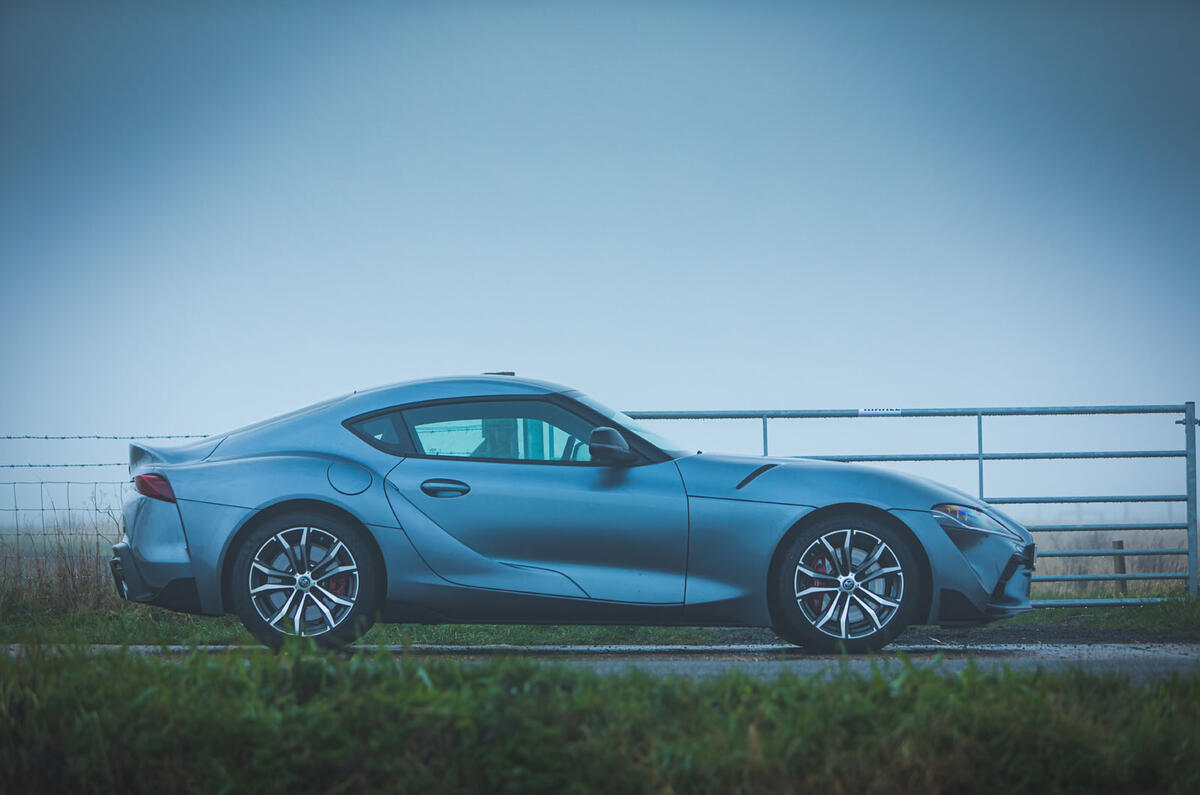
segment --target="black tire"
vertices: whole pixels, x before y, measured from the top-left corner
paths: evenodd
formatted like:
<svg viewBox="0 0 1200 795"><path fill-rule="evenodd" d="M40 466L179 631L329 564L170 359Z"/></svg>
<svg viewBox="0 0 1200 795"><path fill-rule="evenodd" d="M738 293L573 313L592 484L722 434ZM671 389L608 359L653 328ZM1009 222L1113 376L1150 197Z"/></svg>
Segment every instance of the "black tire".
<svg viewBox="0 0 1200 795"><path fill-rule="evenodd" d="M863 653L879 649L899 635L913 619L925 583L909 536L868 515L848 513L824 518L808 526L788 540L776 564L773 599L775 630L782 638L812 653L846 652ZM846 533L850 532L850 565L847 573L845 549ZM874 562L867 560L878 553Z"/></svg>
<svg viewBox="0 0 1200 795"><path fill-rule="evenodd" d="M231 593L234 610L248 631L267 646L277 650L289 636L295 636L294 626L300 621L300 634L327 648L339 648L356 640L374 624L382 596L383 570L374 546L360 528L337 516L307 511L291 511L262 522L246 535L236 551L232 567ZM269 620L291 598L290 606L273 625ZM302 556L302 541L308 550ZM266 573L262 566L276 573Z"/></svg>

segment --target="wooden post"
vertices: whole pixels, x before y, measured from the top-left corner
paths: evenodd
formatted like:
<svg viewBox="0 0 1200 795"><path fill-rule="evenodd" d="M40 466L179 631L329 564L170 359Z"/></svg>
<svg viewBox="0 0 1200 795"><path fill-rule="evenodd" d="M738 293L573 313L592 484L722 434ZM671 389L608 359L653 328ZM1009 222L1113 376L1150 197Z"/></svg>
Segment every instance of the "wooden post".
<svg viewBox="0 0 1200 795"><path fill-rule="evenodd" d="M1126 574L1126 569L1125 556L1118 555L1113 557L1114 565L1114 574ZM1123 596L1127 593L1127 581L1122 579L1117 581L1119 593ZM1123 540L1115 540L1111 542L1113 550L1121 550L1125 549Z"/></svg>

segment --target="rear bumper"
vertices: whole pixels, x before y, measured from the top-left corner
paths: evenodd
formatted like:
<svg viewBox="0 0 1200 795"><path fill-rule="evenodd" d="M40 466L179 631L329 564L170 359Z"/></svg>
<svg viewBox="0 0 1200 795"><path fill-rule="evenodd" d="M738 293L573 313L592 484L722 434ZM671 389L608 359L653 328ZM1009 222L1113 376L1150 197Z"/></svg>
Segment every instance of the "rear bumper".
<svg viewBox="0 0 1200 795"><path fill-rule="evenodd" d="M195 578L187 575L168 577L160 588L149 586L126 539L113 546L113 557L109 563L117 594L120 598L130 601L152 605L179 612L201 614L202 610ZM158 572L179 574L183 572ZM171 567L178 570L178 563Z"/></svg>
<svg viewBox="0 0 1200 795"><path fill-rule="evenodd" d="M175 503L150 498L131 490L123 506L125 534L114 547L110 567L118 595L123 599L188 613L202 613L202 604L198 594L196 574L180 513Z"/></svg>

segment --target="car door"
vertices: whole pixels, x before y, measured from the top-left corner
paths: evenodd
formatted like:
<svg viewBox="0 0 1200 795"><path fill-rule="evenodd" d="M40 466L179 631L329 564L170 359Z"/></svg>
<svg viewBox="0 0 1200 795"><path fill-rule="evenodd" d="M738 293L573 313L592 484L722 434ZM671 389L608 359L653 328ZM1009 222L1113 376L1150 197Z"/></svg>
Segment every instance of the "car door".
<svg viewBox="0 0 1200 795"><path fill-rule="evenodd" d="M430 566L442 576L459 584L554 595L569 595L563 577L592 599L637 603L670 604L683 602L688 530L687 502L682 479L674 462L641 460L630 466L602 466L589 461L586 439L596 424L550 399L523 398L444 402L401 411L417 454L401 461L387 476L389 497L402 500L438 527L443 537L426 529L409 536Z"/></svg>

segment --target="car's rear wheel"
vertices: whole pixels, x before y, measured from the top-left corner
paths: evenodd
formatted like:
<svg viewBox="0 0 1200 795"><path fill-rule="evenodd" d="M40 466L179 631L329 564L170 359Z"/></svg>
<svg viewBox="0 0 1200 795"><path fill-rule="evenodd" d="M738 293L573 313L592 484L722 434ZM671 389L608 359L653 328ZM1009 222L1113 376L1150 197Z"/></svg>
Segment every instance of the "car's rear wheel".
<svg viewBox="0 0 1200 795"><path fill-rule="evenodd" d="M891 526L866 515L848 514L823 518L794 535L778 559L774 598L775 630L782 638L816 654L841 650L857 654L877 649L892 641L912 620L923 584L911 540Z"/></svg>
<svg viewBox="0 0 1200 795"><path fill-rule="evenodd" d="M253 529L242 541L233 564L232 591L234 610L251 634L272 648L278 648L289 637L311 637L321 646L338 647L350 643L369 629L377 612L382 576L375 550L359 528L335 516L296 512L277 516Z"/></svg>

